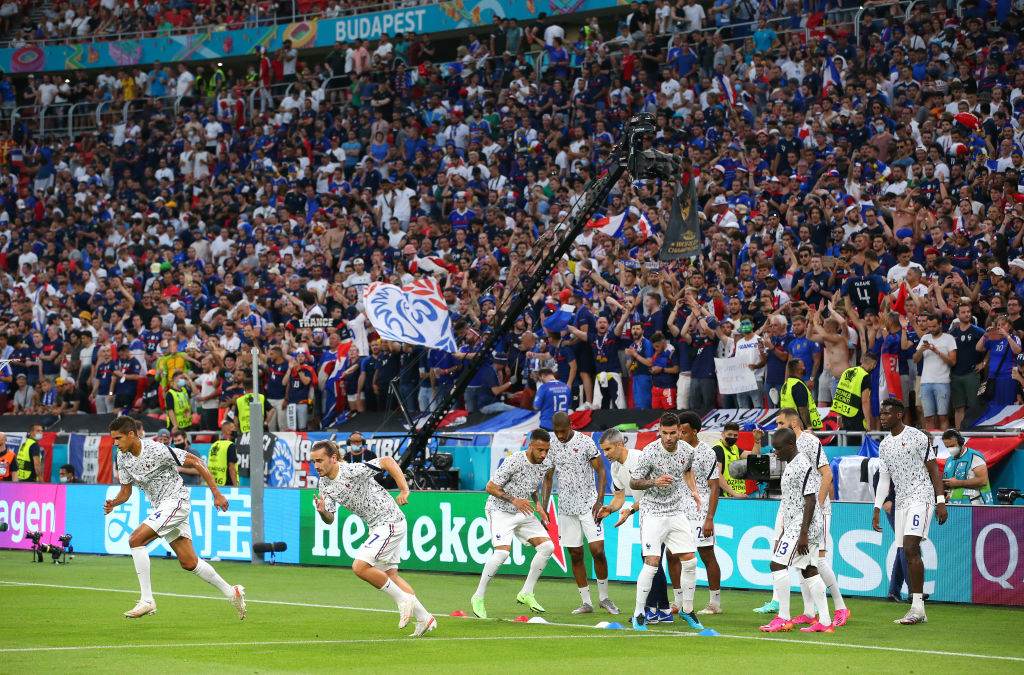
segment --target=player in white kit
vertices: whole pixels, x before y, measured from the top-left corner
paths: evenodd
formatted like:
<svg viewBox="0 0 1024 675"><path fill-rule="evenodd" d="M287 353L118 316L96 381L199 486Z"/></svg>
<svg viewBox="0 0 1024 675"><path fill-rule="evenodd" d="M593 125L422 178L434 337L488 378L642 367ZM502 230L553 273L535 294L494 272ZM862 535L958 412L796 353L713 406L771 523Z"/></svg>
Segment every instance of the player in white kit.
<svg viewBox="0 0 1024 675"><path fill-rule="evenodd" d="M568 414L559 411L552 416L552 424L555 438L551 439L548 460L552 465L544 479L541 506L547 508L556 470L558 475L558 489L557 518L561 545L567 549L570 555L572 571L581 599L581 606L574 610L573 614L593 613L593 608L584 556L583 541L585 536L592 556L598 589L600 606L614 616L620 612L608 596L608 567L604 549L604 534L601 522L596 516L602 508L604 486L606 481L604 463L594 442L589 436L573 431ZM595 485L601 486L600 494Z"/></svg>
<svg viewBox="0 0 1024 675"><path fill-rule="evenodd" d="M110 424L109 430L114 443L118 448L117 473L121 488L116 497L105 501L104 510L106 514L130 499L135 485L139 486L151 503L152 508L147 518L130 535L129 544L140 585L141 597L135 607L124 614L125 618L137 618L154 614L157 610L151 587L149 554L146 548L154 539L163 538L175 553L182 568L195 574L222 592L235 606L241 620L246 616L245 590L242 586L229 584L220 577L210 564L197 556L193 547L189 522L190 506L189 492L177 471L178 467L193 468L210 488L216 508L228 511L228 502L220 492L205 463L193 454L142 437L142 425L128 416L119 416Z"/></svg>
<svg viewBox="0 0 1024 675"><path fill-rule="evenodd" d="M679 414L680 424L680 441L694 449L693 469L699 501L691 496L685 502L688 516L694 529L698 554L704 564L707 575L710 596L708 605L697 613L699 615L722 614L720 589L721 573L715 552L714 519L719 499L719 479L721 475L721 467L712 448L698 438L698 433L701 428L701 418L691 410Z"/></svg>
<svg viewBox="0 0 1024 675"><path fill-rule="evenodd" d="M817 571L816 564L819 559L816 553L824 536L823 521L817 498L820 487L820 477L810 459L797 448L797 437L791 429L786 428L775 431L772 442L777 457L787 463L781 479L782 495L779 508L782 514L782 531L774 546L770 566L775 594L779 602L778 615L768 624L760 627L761 632L790 632L794 626L790 613L790 567L802 572L801 583L813 600L818 619L809 626L801 628L801 632L817 632L834 633L826 597L825 585Z"/></svg>
<svg viewBox="0 0 1024 675"><path fill-rule="evenodd" d="M641 500L641 541L644 563L637 582L637 590L632 625L635 630L646 630L645 604L654 576L659 572L661 544L665 545L669 555L679 558L682 573L672 579L679 614L693 629L704 630L703 626L692 610L696 579L696 543L694 527L687 516L684 501L687 496L687 487L695 499L699 499L692 469L694 450L684 443L678 443L679 421L676 413L665 413L660 419L659 440L649 444L642 452L633 471L630 486L633 490L645 490Z"/></svg>
<svg viewBox="0 0 1024 675"><path fill-rule="evenodd" d="M480 618L487 618L484 600L487 586L510 555L513 540L517 539L534 547L536 551L523 587L515 599L536 612L545 612L544 608L537 602L534 593L535 586L548 560L554 552L554 547L545 528L548 519L543 507L538 501L538 487L552 465L547 459L550 443L550 435L545 429L537 429L530 434L528 447L505 458L485 487L489 495L485 508L491 534L492 552L485 565L476 591L470 600L474 614Z"/></svg>
<svg viewBox="0 0 1024 675"><path fill-rule="evenodd" d="M397 574L407 530L406 519L399 506L408 503L409 491L404 473L392 457L385 457L361 463L344 462L339 446L334 441L324 440L313 444L310 455L319 476L318 494L313 501L321 521L333 524L339 504L363 520L369 533L354 557L353 572L361 579L390 596L397 604L400 616L399 629L405 628L414 615L417 620L412 637L419 637L436 628L436 620L420 603L413 588ZM395 499L375 478L383 471L392 476L400 492Z"/></svg>
<svg viewBox="0 0 1024 675"><path fill-rule="evenodd" d="M905 616L894 621L905 626L927 622L923 598L924 568L920 544L927 537L933 510L940 526L946 521L947 515L942 477L936 462L936 454L927 434L915 428L905 425L903 421L905 410L902 402L896 399L887 399L881 403L879 418L880 427L891 433L879 444L879 458L882 462L876 494L872 523L874 531L882 532L879 520L880 511L892 483L895 487L895 508L894 529L897 543L901 543L907 559L908 584L912 597L911 607Z"/></svg>

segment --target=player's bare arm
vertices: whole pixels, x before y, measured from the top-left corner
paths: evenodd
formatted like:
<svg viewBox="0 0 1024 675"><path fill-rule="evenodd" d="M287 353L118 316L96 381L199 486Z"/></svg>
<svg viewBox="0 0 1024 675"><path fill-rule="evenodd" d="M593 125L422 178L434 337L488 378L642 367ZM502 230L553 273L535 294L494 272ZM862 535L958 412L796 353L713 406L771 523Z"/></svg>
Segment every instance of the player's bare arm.
<svg viewBox="0 0 1024 675"><path fill-rule="evenodd" d="M925 462L936 497L936 520L941 525L946 522L948 515L946 504L944 502L945 495L942 477L935 459L932 459Z"/></svg>
<svg viewBox="0 0 1024 675"><path fill-rule="evenodd" d="M683 477L692 496L697 509L701 510L703 506L699 492L697 491L696 480L691 467L691 469L687 470Z"/></svg>
<svg viewBox="0 0 1024 675"><path fill-rule="evenodd" d="M326 510L325 500L318 495L313 498L314 506L323 522L329 525L333 523L336 515Z"/></svg>
<svg viewBox="0 0 1024 675"><path fill-rule="evenodd" d="M121 484L118 494L112 499L106 500L104 504L104 513L108 514L119 505L125 503L131 497L133 488L131 484Z"/></svg>
<svg viewBox="0 0 1024 675"><path fill-rule="evenodd" d="M806 555L809 551L808 532L816 507L817 509L816 495L809 494L804 496L804 503L803 516L800 533L797 543L797 553L801 555Z"/></svg>
<svg viewBox="0 0 1024 675"><path fill-rule="evenodd" d="M538 492L532 493L532 498L534 501L536 513L537 513L542 524L547 527L549 520L546 510L538 499Z"/></svg>
<svg viewBox="0 0 1024 675"><path fill-rule="evenodd" d="M507 502L515 506L518 511L524 515L528 515L532 514L534 510L529 501L525 499L512 497L505 492L502 487L490 480L486 487L486 492L500 500Z"/></svg>
<svg viewBox="0 0 1024 675"><path fill-rule="evenodd" d="M631 489L636 490L646 490L655 487L665 487L669 486L674 482L674 478L666 473L655 478L643 479L632 478L630 482Z"/></svg>
<svg viewBox="0 0 1024 675"><path fill-rule="evenodd" d="M214 479L210 473L204 462L195 455L190 453L186 452L182 466L188 468L196 470L208 487L213 495L215 507L220 510L226 512L229 507L227 499L221 493Z"/></svg>
<svg viewBox="0 0 1024 675"><path fill-rule="evenodd" d="M719 485L720 479L711 478L707 481L709 490L709 504L708 513L705 520L702 533L704 537L711 537L714 533L714 525L713 520L716 513L719 500ZM721 468L719 464L719 471L721 474Z"/></svg>
<svg viewBox="0 0 1024 675"><path fill-rule="evenodd" d="M553 487L553 482L555 470L553 466L552 468L548 470L544 477L542 484L541 500L540 503L546 505L548 504Z"/></svg>
<svg viewBox="0 0 1024 675"><path fill-rule="evenodd" d="M395 482L399 492L395 499L400 506L407 505L410 492L405 475L396 461L391 457L384 457L379 460L379 466L389 474Z"/></svg>
<svg viewBox="0 0 1024 675"><path fill-rule="evenodd" d="M830 466L827 464L817 469L821 477L821 484L818 495L818 501L819 505L824 505L825 501L831 495L833 480L833 474Z"/></svg>
<svg viewBox="0 0 1024 675"><path fill-rule="evenodd" d="M600 456L591 459L591 464L595 471L596 475L597 497L593 506L592 512L596 520L598 519L603 509L603 501L605 492L606 480L605 466ZM548 503L545 500L544 504Z"/></svg>

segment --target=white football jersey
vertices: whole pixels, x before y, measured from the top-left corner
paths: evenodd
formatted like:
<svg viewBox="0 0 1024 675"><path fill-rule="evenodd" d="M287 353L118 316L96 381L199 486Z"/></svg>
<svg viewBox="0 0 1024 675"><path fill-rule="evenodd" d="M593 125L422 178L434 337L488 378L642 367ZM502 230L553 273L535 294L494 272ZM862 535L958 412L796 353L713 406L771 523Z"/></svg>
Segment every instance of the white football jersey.
<svg viewBox="0 0 1024 675"><path fill-rule="evenodd" d="M141 450L137 457L131 453L119 451L117 455L117 468L119 483L130 484L140 487L153 506L168 501L181 499L189 500L189 492L177 470L185 460L186 452L178 448L173 448L151 439L145 438L141 440Z"/></svg>

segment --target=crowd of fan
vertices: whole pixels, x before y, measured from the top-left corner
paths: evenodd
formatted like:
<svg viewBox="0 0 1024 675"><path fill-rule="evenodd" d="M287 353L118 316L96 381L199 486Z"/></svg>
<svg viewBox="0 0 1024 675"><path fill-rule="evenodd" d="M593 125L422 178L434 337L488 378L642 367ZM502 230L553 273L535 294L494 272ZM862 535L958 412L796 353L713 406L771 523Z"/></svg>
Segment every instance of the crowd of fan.
<svg viewBox="0 0 1024 675"><path fill-rule="evenodd" d="M631 213L618 237L587 230L473 380L462 405L471 411L530 405L537 374L548 368L574 389L573 407L657 407L774 406L789 367L826 403L844 365L890 359L903 377L905 397L921 386L986 370L1001 404L1017 402L1024 377L1017 361L1024 329L1023 49L1019 13L999 24L985 10L959 20L940 3L922 3L908 22L885 6L867 14L858 45L850 26L825 24L782 33L762 23L747 31L708 32L735 3L682 0L677 6L638 4L621 24L504 21L467 39L455 62L439 63L423 35L339 45L322 61L306 62L287 44L237 78L185 64L101 75L100 95L146 98L132 117L71 141L34 137L28 121L0 133L0 288L0 355L14 360L0 369L0 407L15 413L134 409L158 413L167 389L184 390L209 424L250 385L251 346L260 347L261 383L277 428L319 424L332 368L346 369L337 393L354 411L391 409L399 396L411 412L430 409L492 329L509 297L610 155L624 121L640 110L657 115L655 147L686 157L697 185L704 249L696 259L658 263L675 185L622 180L601 213ZM440 280L463 350L456 355L379 342L362 312L360 292L374 280L404 284L427 273ZM757 376L758 388L741 396L718 397L714 358L742 355ZM944 374L914 358L927 339L953 331L960 358ZM542 324L565 304L576 307L569 326L552 332ZM3 82L14 96L38 96L39 81L22 88ZM326 316L338 330L308 328L301 320ZM178 109L147 97L181 95ZM284 97L271 87L279 80L295 83ZM338 358L338 344L353 342L345 360ZM822 82L832 63L841 81ZM284 415L288 403L303 407L303 415ZM255 90L257 111L244 104Z"/></svg>

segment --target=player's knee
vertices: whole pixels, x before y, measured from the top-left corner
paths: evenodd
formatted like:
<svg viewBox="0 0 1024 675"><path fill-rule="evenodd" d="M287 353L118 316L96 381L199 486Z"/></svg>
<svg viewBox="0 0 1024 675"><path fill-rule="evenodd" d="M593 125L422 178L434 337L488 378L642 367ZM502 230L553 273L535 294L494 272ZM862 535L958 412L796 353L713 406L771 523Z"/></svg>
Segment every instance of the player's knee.
<svg viewBox="0 0 1024 675"><path fill-rule="evenodd" d="M770 565L770 570L773 572L779 571L785 569L785 566L775 562L771 562Z"/></svg>
<svg viewBox="0 0 1024 675"><path fill-rule="evenodd" d="M363 576L366 572L370 565L364 561L360 560L354 560L352 566L352 571L358 576Z"/></svg>
<svg viewBox="0 0 1024 675"><path fill-rule="evenodd" d="M178 557L179 565L186 571L194 571L198 565L198 559L195 555L186 555Z"/></svg>
<svg viewBox="0 0 1024 675"><path fill-rule="evenodd" d="M812 566L809 566L802 570L802 574L805 579L810 579L818 575L818 571L816 567Z"/></svg>
<svg viewBox="0 0 1024 675"><path fill-rule="evenodd" d="M546 540L536 546L537 555L547 557L552 555L554 551L554 545L550 540Z"/></svg>
<svg viewBox="0 0 1024 675"><path fill-rule="evenodd" d="M696 560L695 559L695 554L691 552L689 553L683 553L679 555L679 559L684 563Z"/></svg>
<svg viewBox="0 0 1024 675"><path fill-rule="evenodd" d="M575 563L578 562L582 562L584 559L584 555L582 547L574 547L568 549L571 560Z"/></svg>
<svg viewBox="0 0 1024 675"><path fill-rule="evenodd" d="M596 561L605 559L605 554L604 550L603 543L599 542L597 543L591 544L589 548L592 558ZM582 556L582 549L581 551L581 558Z"/></svg>

